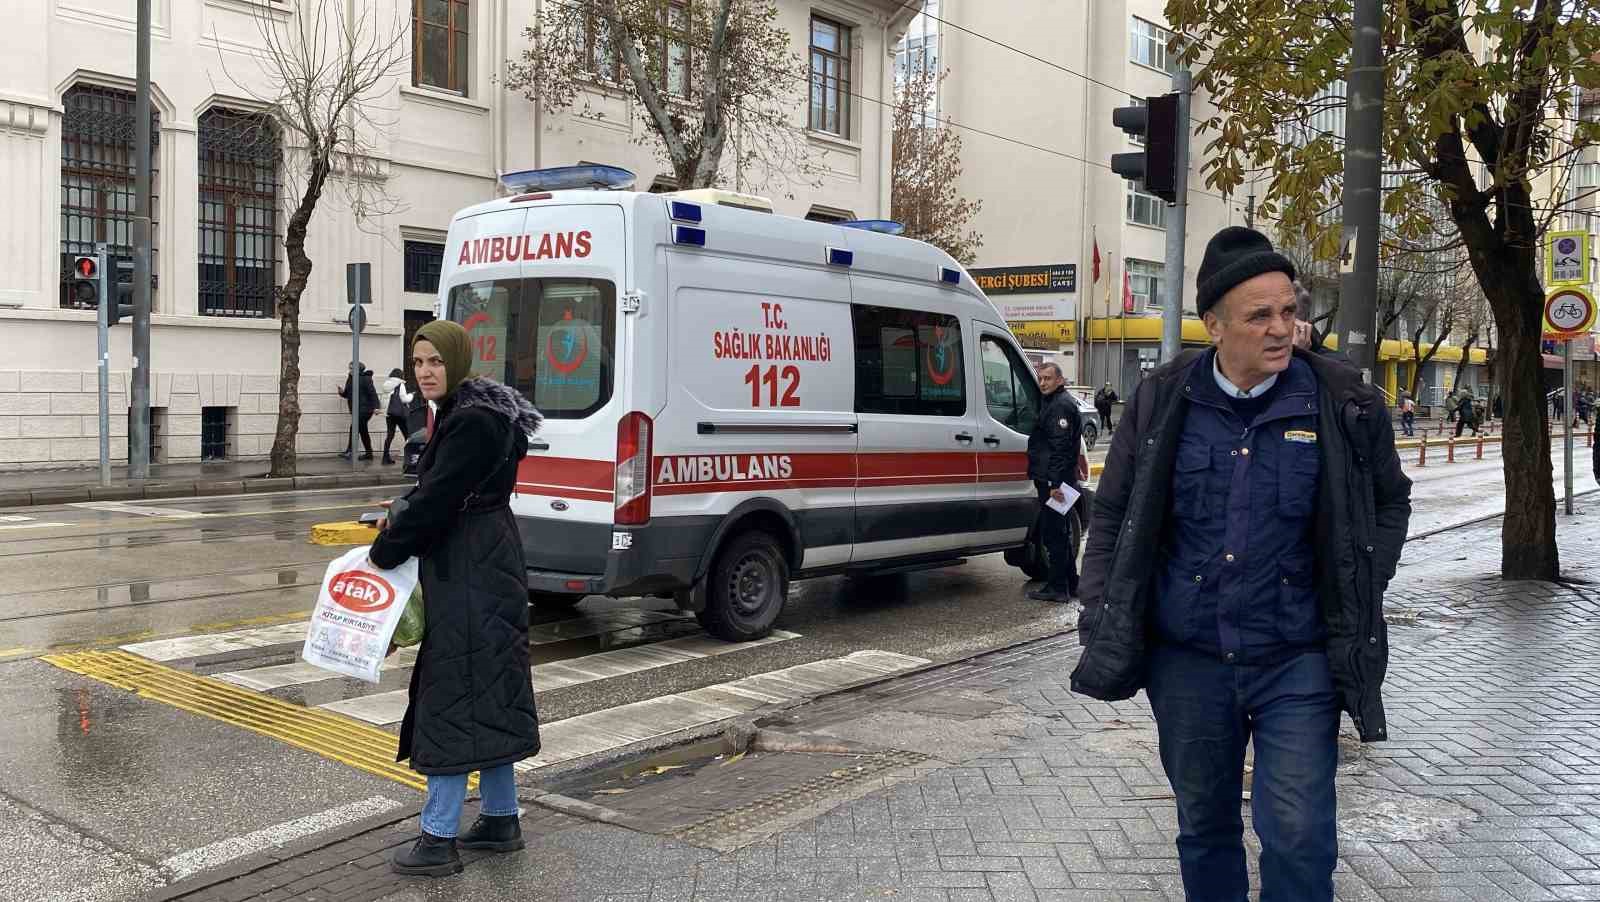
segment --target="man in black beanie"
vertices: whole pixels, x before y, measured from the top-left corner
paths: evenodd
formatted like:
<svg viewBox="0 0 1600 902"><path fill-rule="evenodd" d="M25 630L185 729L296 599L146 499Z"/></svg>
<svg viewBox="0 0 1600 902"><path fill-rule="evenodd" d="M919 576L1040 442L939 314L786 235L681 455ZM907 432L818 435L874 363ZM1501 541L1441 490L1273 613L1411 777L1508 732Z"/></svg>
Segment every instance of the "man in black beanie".
<svg viewBox="0 0 1600 902"><path fill-rule="evenodd" d="M1335 772L1340 711L1348 711L1364 742L1387 738L1380 692L1388 655L1381 596L1397 565L1410 513L1410 482L1402 472L1382 397L1337 357L1296 348L1295 266L1254 230L1229 226L1210 240L1198 273L1196 303L1214 347L1186 352L1145 377L1127 405L1099 482L1081 578L1080 658L1072 676L1072 690L1113 702L1145 689L1156 721L1162 759L1178 808L1180 869L1189 900L1246 900L1249 892L1241 810L1246 743L1254 742L1251 812L1262 847L1260 902L1331 902L1337 857Z"/></svg>

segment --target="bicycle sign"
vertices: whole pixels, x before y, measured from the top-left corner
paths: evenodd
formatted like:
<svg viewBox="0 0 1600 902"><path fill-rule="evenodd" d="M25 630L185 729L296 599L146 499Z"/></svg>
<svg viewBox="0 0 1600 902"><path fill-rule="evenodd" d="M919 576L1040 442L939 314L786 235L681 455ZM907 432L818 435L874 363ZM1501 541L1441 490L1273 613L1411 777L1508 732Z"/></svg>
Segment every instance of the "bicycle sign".
<svg viewBox="0 0 1600 902"><path fill-rule="evenodd" d="M1587 333L1593 325L1596 318L1596 300L1587 290L1575 287L1553 289L1547 296L1544 311L1546 337L1566 340Z"/></svg>

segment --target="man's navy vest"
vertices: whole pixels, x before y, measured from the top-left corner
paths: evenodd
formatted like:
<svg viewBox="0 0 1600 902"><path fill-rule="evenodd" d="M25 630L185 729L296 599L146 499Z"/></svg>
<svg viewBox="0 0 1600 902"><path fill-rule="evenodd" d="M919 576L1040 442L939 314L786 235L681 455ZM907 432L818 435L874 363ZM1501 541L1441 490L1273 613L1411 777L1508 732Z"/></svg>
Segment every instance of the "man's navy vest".
<svg viewBox="0 0 1600 902"><path fill-rule="evenodd" d="M1309 365L1295 358L1270 391L1271 401L1249 424L1242 421L1213 377L1214 349L1196 362L1183 389L1187 404L1174 473L1173 514L1168 521L1156 612L1157 635L1164 641L1212 653L1231 663L1276 663L1302 649L1322 646L1326 635L1312 579L1313 559L1310 536L1321 462L1318 441L1318 380Z"/></svg>

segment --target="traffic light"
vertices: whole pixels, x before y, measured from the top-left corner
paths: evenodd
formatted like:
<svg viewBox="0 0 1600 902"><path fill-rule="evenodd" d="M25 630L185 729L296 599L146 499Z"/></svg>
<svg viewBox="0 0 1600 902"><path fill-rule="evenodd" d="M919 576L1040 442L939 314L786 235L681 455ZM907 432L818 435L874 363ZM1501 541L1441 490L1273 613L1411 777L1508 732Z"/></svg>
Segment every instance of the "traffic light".
<svg viewBox="0 0 1600 902"><path fill-rule="evenodd" d="M1178 93L1168 94L1146 98L1146 105L1115 108L1112 115L1113 124L1124 132L1144 139L1144 151L1113 154L1110 168L1125 179L1144 182L1144 190L1171 203L1177 203L1176 190L1178 159Z"/></svg>
<svg viewBox="0 0 1600 902"><path fill-rule="evenodd" d="M96 257L90 256L75 257L73 265L73 275L71 293L74 303L81 307L95 308L99 305L100 283L101 275Z"/></svg>
<svg viewBox="0 0 1600 902"><path fill-rule="evenodd" d="M111 285L108 294L109 304L107 314L108 325L115 326L123 317L131 318L133 314L133 261L119 259L115 261L116 279Z"/></svg>

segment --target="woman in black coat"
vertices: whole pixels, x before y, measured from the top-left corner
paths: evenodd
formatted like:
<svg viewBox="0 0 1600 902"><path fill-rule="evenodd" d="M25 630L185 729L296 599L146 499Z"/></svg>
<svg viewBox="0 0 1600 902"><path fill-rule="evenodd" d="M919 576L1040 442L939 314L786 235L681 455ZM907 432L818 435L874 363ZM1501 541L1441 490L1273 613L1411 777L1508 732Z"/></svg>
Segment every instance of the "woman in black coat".
<svg viewBox="0 0 1600 902"><path fill-rule="evenodd" d="M513 763L537 754L540 746L529 659L526 569L518 530L509 506L519 462L527 452L528 434L538 428L539 415L520 393L487 378L467 378L472 358L469 337L457 323L439 320L421 327L413 343L413 367L421 394L437 404L434 429L419 464L419 484L392 508L368 555L375 566L392 569L413 555L421 559L420 576L425 604L425 632L410 682L409 703L401 728L398 756L429 779L419 841L395 855L391 867L398 873L441 877L462 870L456 839L469 773L480 772L481 815L460 840L461 847L507 851L523 848Z"/></svg>

